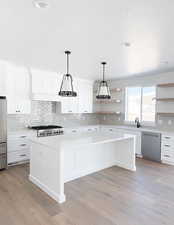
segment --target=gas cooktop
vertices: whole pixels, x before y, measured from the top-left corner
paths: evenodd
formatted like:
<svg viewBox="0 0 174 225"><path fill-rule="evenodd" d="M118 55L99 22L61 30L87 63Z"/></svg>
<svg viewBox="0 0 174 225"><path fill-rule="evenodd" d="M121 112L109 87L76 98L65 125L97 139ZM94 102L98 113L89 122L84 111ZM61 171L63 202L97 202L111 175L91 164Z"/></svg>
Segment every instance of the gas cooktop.
<svg viewBox="0 0 174 225"><path fill-rule="evenodd" d="M64 128L62 126L52 125L42 125L40 126L32 126L30 127L31 129L40 130L55 129Z"/></svg>
<svg viewBox="0 0 174 225"><path fill-rule="evenodd" d="M52 125L44 125L40 126L32 126L28 128L33 129L37 131L37 137L41 137L50 136L60 135L64 134L63 129L63 127L62 126Z"/></svg>

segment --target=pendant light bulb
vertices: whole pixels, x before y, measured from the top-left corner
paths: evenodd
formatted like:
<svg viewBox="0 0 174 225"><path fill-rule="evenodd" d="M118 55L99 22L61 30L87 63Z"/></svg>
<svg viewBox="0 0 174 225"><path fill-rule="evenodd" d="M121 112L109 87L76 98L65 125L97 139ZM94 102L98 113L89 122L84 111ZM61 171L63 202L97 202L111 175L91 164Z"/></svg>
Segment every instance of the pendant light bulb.
<svg viewBox="0 0 174 225"><path fill-rule="evenodd" d="M104 80L100 81L96 97L98 99L111 99L111 97L109 87L107 81L105 81L105 67L107 63L105 62L100 63L102 64L103 72L103 79Z"/></svg>
<svg viewBox="0 0 174 225"><path fill-rule="evenodd" d="M73 86L73 79L71 75L69 73L69 55L72 53L69 51L65 51L67 63L66 66L66 70L67 70L65 75L63 75L63 77L59 93L59 96L66 97L76 97L77 95L78 94L74 91Z"/></svg>

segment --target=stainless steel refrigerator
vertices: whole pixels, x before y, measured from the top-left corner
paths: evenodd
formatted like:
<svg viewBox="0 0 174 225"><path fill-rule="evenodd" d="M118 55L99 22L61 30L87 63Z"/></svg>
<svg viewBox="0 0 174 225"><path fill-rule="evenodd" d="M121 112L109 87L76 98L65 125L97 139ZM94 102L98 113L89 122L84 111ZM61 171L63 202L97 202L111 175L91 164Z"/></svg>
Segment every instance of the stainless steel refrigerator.
<svg viewBox="0 0 174 225"><path fill-rule="evenodd" d="M0 96L0 170L7 168L7 102L6 97L2 96Z"/></svg>

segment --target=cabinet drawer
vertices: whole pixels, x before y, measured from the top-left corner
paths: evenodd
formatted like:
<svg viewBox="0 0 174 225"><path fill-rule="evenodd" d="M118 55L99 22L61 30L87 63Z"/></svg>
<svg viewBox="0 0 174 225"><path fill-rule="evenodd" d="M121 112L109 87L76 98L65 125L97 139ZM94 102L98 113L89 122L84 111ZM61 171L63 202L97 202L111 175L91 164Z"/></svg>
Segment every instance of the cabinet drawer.
<svg viewBox="0 0 174 225"><path fill-rule="evenodd" d="M8 152L18 151L23 149L27 149L25 148L29 149L30 147L29 141L27 140L20 140L16 139L18 140L8 140Z"/></svg>
<svg viewBox="0 0 174 225"><path fill-rule="evenodd" d="M162 143L161 146L161 151L170 151L168 150L173 151L174 151L174 145L173 145L169 143L170 144L166 143Z"/></svg>
<svg viewBox="0 0 174 225"><path fill-rule="evenodd" d="M30 150L20 150L22 151L12 152L8 153L8 164L13 163L19 162L21 161L28 160L29 158L29 154L30 156L29 151Z"/></svg>
<svg viewBox="0 0 174 225"><path fill-rule="evenodd" d="M174 144L174 136L166 135L162 135L162 142L169 142L167 143L171 142L169 143L173 142Z"/></svg>
<svg viewBox="0 0 174 225"><path fill-rule="evenodd" d="M174 154L173 154L170 152L166 153L168 152L164 153L161 155L161 160L169 161L174 162Z"/></svg>

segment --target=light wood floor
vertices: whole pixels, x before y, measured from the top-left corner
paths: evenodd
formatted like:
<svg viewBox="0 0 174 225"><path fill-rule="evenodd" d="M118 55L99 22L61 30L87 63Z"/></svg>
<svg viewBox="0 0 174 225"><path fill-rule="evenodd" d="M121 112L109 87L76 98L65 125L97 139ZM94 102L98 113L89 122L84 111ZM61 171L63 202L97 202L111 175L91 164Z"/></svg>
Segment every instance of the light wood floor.
<svg viewBox="0 0 174 225"><path fill-rule="evenodd" d="M28 181L28 165L22 165L11 168L7 171L0 172L0 225L174 225L174 167L159 164L139 159L137 162L137 172L131 172L117 167L113 167L102 171L79 179L66 184L65 189L67 200L64 204L60 205L50 198L43 192L34 185Z"/></svg>

